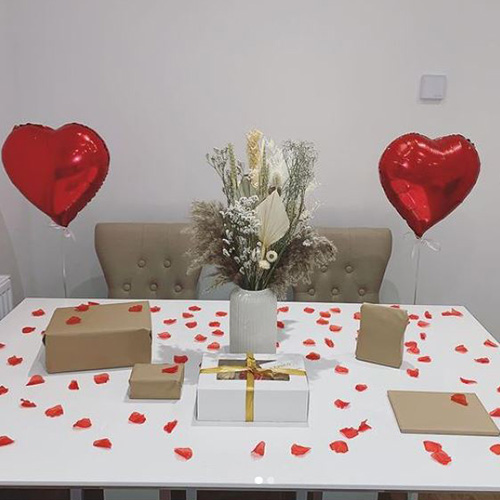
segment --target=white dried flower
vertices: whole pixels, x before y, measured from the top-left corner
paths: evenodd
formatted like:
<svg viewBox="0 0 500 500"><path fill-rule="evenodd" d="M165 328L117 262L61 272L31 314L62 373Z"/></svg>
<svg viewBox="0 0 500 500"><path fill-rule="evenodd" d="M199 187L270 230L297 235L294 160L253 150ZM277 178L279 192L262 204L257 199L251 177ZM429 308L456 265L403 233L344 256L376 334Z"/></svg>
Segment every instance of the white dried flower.
<svg viewBox="0 0 500 500"><path fill-rule="evenodd" d="M270 263L266 260L260 260L259 263L259 268L266 270L270 269Z"/></svg>
<svg viewBox="0 0 500 500"><path fill-rule="evenodd" d="M277 252L271 250L267 252L266 256L266 260L271 263L275 262L277 260L278 256Z"/></svg>

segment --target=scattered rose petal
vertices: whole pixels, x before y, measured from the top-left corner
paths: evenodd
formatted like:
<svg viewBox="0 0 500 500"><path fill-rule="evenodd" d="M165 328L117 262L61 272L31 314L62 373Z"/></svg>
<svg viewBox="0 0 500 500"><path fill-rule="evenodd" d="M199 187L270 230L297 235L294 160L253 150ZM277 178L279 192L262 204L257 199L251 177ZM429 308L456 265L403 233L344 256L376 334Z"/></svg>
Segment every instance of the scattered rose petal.
<svg viewBox="0 0 500 500"><path fill-rule="evenodd" d="M341 365L336 365L336 366L334 369L335 372L339 374L345 374L349 373L349 369L348 368Z"/></svg>
<svg viewBox="0 0 500 500"><path fill-rule="evenodd" d="M365 391L368 387L367 385L363 384L358 384L355 386L355 390L359 392L361 392Z"/></svg>
<svg viewBox="0 0 500 500"><path fill-rule="evenodd" d="M218 342L211 342L207 347L207 349L212 350L219 350L221 346L220 345Z"/></svg>
<svg viewBox="0 0 500 500"><path fill-rule="evenodd" d="M468 349L462 344L455 347L455 351L461 353L467 353L468 351Z"/></svg>
<svg viewBox="0 0 500 500"><path fill-rule="evenodd" d="M316 345L315 341L313 339L309 338L303 341L303 345Z"/></svg>
<svg viewBox="0 0 500 500"><path fill-rule="evenodd" d="M60 416L64 414L64 411L62 406L60 405L56 405L56 406L49 408L45 411L45 415L48 417L52 417L51 418Z"/></svg>
<svg viewBox="0 0 500 500"><path fill-rule="evenodd" d="M426 319L432 319L432 315L429 311L425 311L424 315Z"/></svg>
<svg viewBox="0 0 500 500"><path fill-rule="evenodd" d="M490 451L495 454L498 455L500 455L500 444L495 444L490 447Z"/></svg>
<svg viewBox="0 0 500 500"><path fill-rule="evenodd" d="M400 309L401 306L398 304L397 304L390 305L391 308Z"/></svg>
<svg viewBox="0 0 500 500"><path fill-rule="evenodd" d="M173 421L166 422L168 423L163 427L163 430L169 434L171 434L175 428L177 426L178 422L177 420L173 420Z"/></svg>
<svg viewBox="0 0 500 500"><path fill-rule="evenodd" d="M22 357L18 357L14 355L14 356L11 357L7 359L7 363L11 366L15 366L21 363L22 363L23 359Z"/></svg>
<svg viewBox="0 0 500 500"><path fill-rule="evenodd" d="M489 347L498 348L498 344L494 342L489 339L487 339L484 343L485 346Z"/></svg>
<svg viewBox="0 0 500 500"><path fill-rule="evenodd" d="M186 460L188 460L192 458L193 454L193 452L191 448L174 448L174 452L180 457Z"/></svg>
<svg viewBox="0 0 500 500"><path fill-rule="evenodd" d="M192 329L196 327L197 326L197 322L195 321L191 321L193 322L187 322L185 325L187 328Z"/></svg>
<svg viewBox="0 0 500 500"><path fill-rule="evenodd" d="M432 453L437 452L442 450L442 445L439 443L432 441L427 440L423 442L425 450L428 452Z"/></svg>
<svg viewBox="0 0 500 500"><path fill-rule="evenodd" d="M304 310L305 313L310 314L314 313L315 309L310 307L305 307Z"/></svg>
<svg viewBox="0 0 500 500"><path fill-rule="evenodd" d="M141 304L137 304L130 307L128 309L129 312L142 312L143 306Z"/></svg>
<svg viewBox="0 0 500 500"><path fill-rule="evenodd" d="M482 358L476 358L474 361L480 364L489 364L490 362L489 358L485 357L480 357Z"/></svg>
<svg viewBox="0 0 500 500"><path fill-rule="evenodd" d="M417 357L417 361L421 362L422 363L430 363L432 360L430 356L422 356L418 358Z"/></svg>
<svg viewBox="0 0 500 500"><path fill-rule="evenodd" d="M88 301L88 305L91 306L97 306L101 304L98 302L92 301Z"/></svg>
<svg viewBox="0 0 500 500"><path fill-rule="evenodd" d="M420 354L420 349L416 346L412 346L408 348L407 351L409 353L417 355Z"/></svg>
<svg viewBox="0 0 500 500"><path fill-rule="evenodd" d="M209 327L213 328L217 328L220 327L220 322L218 321L213 321L209 323Z"/></svg>
<svg viewBox="0 0 500 500"><path fill-rule="evenodd" d="M150 307L150 312L152 313L156 313L161 311L161 307L157 306L154 306Z"/></svg>
<svg viewBox="0 0 500 500"><path fill-rule="evenodd" d="M469 385L473 384L477 384L477 381L472 379L468 379L461 377L460 376L460 381L465 384Z"/></svg>
<svg viewBox="0 0 500 500"><path fill-rule="evenodd" d="M500 418L500 407L495 408L497 409L492 410L489 414L491 416L496 418Z"/></svg>
<svg viewBox="0 0 500 500"><path fill-rule="evenodd" d="M212 335L219 336L223 336L224 334L225 333L221 330L219 329L215 329L217 330L212 331Z"/></svg>
<svg viewBox="0 0 500 500"><path fill-rule="evenodd" d="M227 316L228 313L225 311L218 311L214 314L218 317L223 317Z"/></svg>
<svg viewBox="0 0 500 500"><path fill-rule="evenodd" d="M44 379L41 375L33 375L27 383L26 386L30 386L42 384L46 381Z"/></svg>
<svg viewBox="0 0 500 500"><path fill-rule="evenodd" d="M22 329L22 333L24 334L28 334L33 332L35 329L35 327L23 327Z"/></svg>
<svg viewBox="0 0 500 500"><path fill-rule="evenodd" d="M368 424L367 425L367 420L363 420L360 424L357 431L361 433L371 429L373 428Z"/></svg>
<svg viewBox="0 0 500 500"><path fill-rule="evenodd" d="M425 332L421 332L419 335L421 340L425 341L427 337L427 334Z"/></svg>
<svg viewBox="0 0 500 500"><path fill-rule="evenodd" d="M129 417L129 422L136 424L142 424L146 422L146 418L145 415L138 412L133 412Z"/></svg>
<svg viewBox="0 0 500 500"><path fill-rule="evenodd" d="M8 393L9 389L2 385L0 387L0 396L4 395L4 394Z"/></svg>
<svg viewBox="0 0 500 500"><path fill-rule="evenodd" d="M71 380L70 384L68 385L68 389L71 390L79 390L79 385L77 381L78 380Z"/></svg>
<svg viewBox="0 0 500 500"><path fill-rule="evenodd" d="M347 453L349 450L347 443L344 441L339 440L337 441L331 442L329 445L330 449L336 453Z"/></svg>
<svg viewBox="0 0 500 500"><path fill-rule="evenodd" d="M195 312L202 310L200 309L202 308L196 305L191 305L193 306L188 307L189 310Z"/></svg>
<svg viewBox="0 0 500 500"><path fill-rule="evenodd" d="M90 307L90 305L88 304L80 304L79 306L75 307L75 311L82 312L86 312Z"/></svg>
<svg viewBox="0 0 500 500"><path fill-rule="evenodd" d="M430 323L425 321L420 320L417 324L419 328L426 328L430 326Z"/></svg>
<svg viewBox="0 0 500 500"><path fill-rule="evenodd" d="M0 344L0 349L3 349L5 346L5 344L1 343Z"/></svg>
<svg viewBox="0 0 500 500"><path fill-rule="evenodd" d="M93 442L93 446L96 447L108 449L110 449L112 448L112 444L110 440L107 438L101 438L103 439L99 439Z"/></svg>
<svg viewBox="0 0 500 500"><path fill-rule="evenodd" d="M324 341L326 345L330 348L333 348L334 346L334 342L329 338L325 338Z"/></svg>
<svg viewBox="0 0 500 500"><path fill-rule="evenodd" d="M182 315L183 318L186 319L192 318L195 316L192 313L188 312L183 312Z"/></svg>
<svg viewBox="0 0 500 500"><path fill-rule="evenodd" d="M188 356L186 355L174 355L174 363L181 364L183 364L187 362L188 360Z"/></svg>
<svg viewBox="0 0 500 500"><path fill-rule="evenodd" d="M340 433L346 437L348 439L352 439L357 436L358 436L359 432L358 429L350 427L346 428L344 428L340 430Z"/></svg>
<svg viewBox="0 0 500 500"><path fill-rule="evenodd" d="M410 377L417 378L419 377L419 369L415 368L417 369L407 369L407 373Z"/></svg>
<svg viewBox="0 0 500 500"><path fill-rule="evenodd" d="M277 321L277 328L282 329L286 328L285 327L285 325L283 321Z"/></svg>
<svg viewBox="0 0 500 500"><path fill-rule="evenodd" d="M463 315L461 312L453 308L449 311L446 311L442 312L442 316L449 316L462 317Z"/></svg>
<svg viewBox="0 0 500 500"><path fill-rule="evenodd" d="M450 399L454 402L463 406L468 406L468 402L466 397L465 394L457 393L455 394L453 394Z"/></svg>
<svg viewBox="0 0 500 500"><path fill-rule="evenodd" d="M73 424L73 428L79 428L83 429L90 428L92 425L92 423L90 419L88 418L83 418L77 421Z"/></svg>
<svg viewBox="0 0 500 500"><path fill-rule="evenodd" d="M416 341L408 341L404 343L405 347L410 348L414 347L418 347L418 345Z"/></svg>
<svg viewBox="0 0 500 500"><path fill-rule="evenodd" d="M330 308L330 310L332 313L339 314L341 313L341 309L338 307L332 307L334 308Z"/></svg>
<svg viewBox="0 0 500 500"><path fill-rule="evenodd" d="M105 373L101 373L103 374L94 375L94 382L97 384L104 384L108 382L110 377L109 374Z"/></svg>
<svg viewBox="0 0 500 500"><path fill-rule="evenodd" d="M411 314L408 316L409 320L418 320L419 318L419 316L415 314Z"/></svg>
<svg viewBox="0 0 500 500"><path fill-rule="evenodd" d="M334 405L338 408L340 409L344 409L348 407L350 404L351 403L338 399L334 401Z"/></svg>
<svg viewBox="0 0 500 500"><path fill-rule="evenodd" d="M166 373L171 374L177 373L179 369L179 365L175 364L170 366L162 368L162 373Z"/></svg>
<svg viewBox="0 0 500 500"><path fill-rule="evenodd" d="M322 318L331 318L331 313L328 311L322 311L319 313Z"/></svg>
<svg viewBox="0 0 500 500"><path fill-rule="evenodd" d="M340 332L342 330L342 326L338 325L335 325L333 324L329 326L329 330L335 333L338 332Z"/></svg>
<svg viewBox="0 0 500 500"><path fill-rule="evenodd" d="M442 450L431 453L431 456L433 459L443 465L445 465L449 464L452 460L450 456L445 452Z"/></svg>
<svg viewBox="0 0 500 500"><path fill-rule="evenodd" d="M164 321L162 322L166 325L171 325L175 323L176 323L177 320L173 318L169 319L162 320Z"/></svg>
<svg viewBox="0 0 500 500"><path fill-rule="evenodd" d="M2 446L6 446L14 443L14 440L9 437L4 435L5 436L0 436L0 447Z"/></svg>
<svg viewBox="0 0 500 500"><path fill-rule="evenodd" d="M45 315L45 311L42 309L38 309L31 312L32 316L37 317L39 317Z"/></svg>
<svg viewBox="0 0 500 500"><path fill-rule="evenodd" d="M72 316L66 320L66 324L69 325L73 325L78 324L81 322L81 318L77 316Z"/></svg>
<svg viewBox="0 0 500 500"><path fill-rule="evenodd" d="M289 310L289 306L281 306L283 307L279 307L278 310L279 313L287 313Z"/></svg>
<svg viewBox="0 0 500 500"><path fill-rule="evenodd" d="M295 456L302 456L308 453L311 449L312 448L296 444L291 445L291 454Z"/></svg>
<svg viewBox="0 0 500 500"><path fill-rule="evenodd" d="M157 337L163 340L165 340L171 338L171 334L167 332L162 332L158 334Z"/></svg>
<svg viewBox="0 0 500 500"><path fill-rule="evenodd" d="M29 400L21 398L21 402L20 406L24 408L33 408L37 406L35 403Z"/></svg>
<svg viewBox="0 0 500 500"><path fill-rule="evenodd" d="M320 354L319 354L315 352L309 352L305 357L309 360L315 361L320 359Z"/></svg>
<svg viewBox="0 0 500 500"><path fill-rule="evenodd" d="M260 441L254 448L251 452L252 455L256 456L263 457L265 453L265 446L266 446L264 441Z"/></svg>
<svg viewBox="0 0 500 500"><path fill-rule="evenodd" d="M201 334L197 334L194 338L195 341L198 342L205 342L207 339L207 337Z"/></svg>
<svg viewBox="0 0 500 500"><path fill-rule="evenodd" d="M359 312L355 312L353 316L353 319L358 320L362 319L361 318L361 313Z"/></svg>

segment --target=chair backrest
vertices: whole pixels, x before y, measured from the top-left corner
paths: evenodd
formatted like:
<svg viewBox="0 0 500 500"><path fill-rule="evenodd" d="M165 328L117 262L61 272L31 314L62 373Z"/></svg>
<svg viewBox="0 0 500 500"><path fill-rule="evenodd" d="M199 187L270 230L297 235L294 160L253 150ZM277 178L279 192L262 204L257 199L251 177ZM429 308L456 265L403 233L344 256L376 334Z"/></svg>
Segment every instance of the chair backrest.
<svg viewBox="0 0 500 500"><path fill-rule="evenodd" d="M189 299L196 298L199 272L187 275L189 260L185 254L189 247L189 236L183 232L187 224L177 223L98 223L95 228L95 247L108 287L109 298L152 299Z"/></svg>
<svg viewBox="0 0 500 500"><path fill-rule="evenodd" d="M337 259L327 267L318 270L312 275L311 283L299 285L293 289L294 300L301 301L334 302L379 302L379 292L384 274L391 254L392 244L392 235L389 229L381 228L318 228L319 233L332 241L338 249Z"/></svg>

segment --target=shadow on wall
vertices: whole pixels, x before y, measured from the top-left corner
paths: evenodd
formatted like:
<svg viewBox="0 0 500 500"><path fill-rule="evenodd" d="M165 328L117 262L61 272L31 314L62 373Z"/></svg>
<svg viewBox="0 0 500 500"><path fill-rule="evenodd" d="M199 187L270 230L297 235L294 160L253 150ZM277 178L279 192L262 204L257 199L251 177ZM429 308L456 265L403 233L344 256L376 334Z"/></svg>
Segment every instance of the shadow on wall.
<svg viewBox="0 0 500 500"><path fill-rule="evenodd" d="M0 274L5 275L10 275L11 279L13 294L13 299L15 306L24 298L24 294L18 265L11 239L6 226L2 213L0 211Z"/></svg>

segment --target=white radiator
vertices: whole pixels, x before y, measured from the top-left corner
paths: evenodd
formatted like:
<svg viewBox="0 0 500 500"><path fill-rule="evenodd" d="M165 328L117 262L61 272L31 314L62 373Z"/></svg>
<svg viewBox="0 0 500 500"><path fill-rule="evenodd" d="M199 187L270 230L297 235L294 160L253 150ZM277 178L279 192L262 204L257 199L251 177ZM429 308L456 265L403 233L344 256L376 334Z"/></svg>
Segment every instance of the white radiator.
<svg viewBox="0 0 500 500"><path fill-rule="evenodd" d="M0 319L7 315L13 308L13 304L11 284L10 277L5 275L0 275Z"/></svg>

